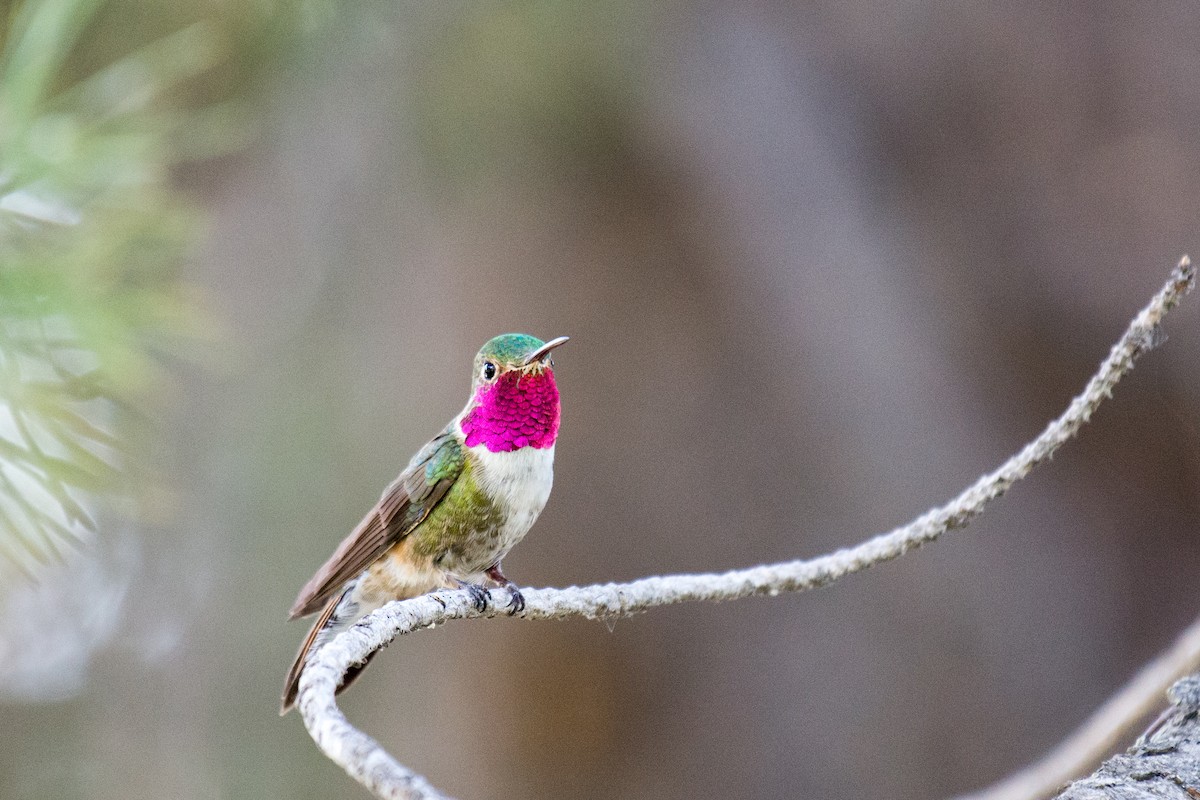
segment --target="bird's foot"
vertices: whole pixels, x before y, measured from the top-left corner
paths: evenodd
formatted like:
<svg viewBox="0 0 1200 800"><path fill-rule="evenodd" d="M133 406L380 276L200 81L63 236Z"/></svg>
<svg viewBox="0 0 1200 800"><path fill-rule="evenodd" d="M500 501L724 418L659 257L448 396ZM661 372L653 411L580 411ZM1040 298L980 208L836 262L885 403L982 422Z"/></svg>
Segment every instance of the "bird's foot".
<svg viewBox="0 0 1200 800"><path fill-rule="evenodd" d="M482 612L486 610L489 600L489 593L487 589L481 585L460 580L456 584L462 589L467 591L476 610Z"/></svg>
<svg viewBox="0 0 1200 800"><path fill-rule="evenodd" d="M524 611L526 605L525 600L519 588L514 583L510 582L504 587L509 593L510 598L507 606L509 609L509 615L512 616Z"/></svg>
<svg viewBox="0 0 1200 800"><path fill-rule="evenodd" d="M509 592L509 602L507 606L510 616L523 612L527 604L518 586L503 574L498 563L486 571L487 576Z"/></svg>

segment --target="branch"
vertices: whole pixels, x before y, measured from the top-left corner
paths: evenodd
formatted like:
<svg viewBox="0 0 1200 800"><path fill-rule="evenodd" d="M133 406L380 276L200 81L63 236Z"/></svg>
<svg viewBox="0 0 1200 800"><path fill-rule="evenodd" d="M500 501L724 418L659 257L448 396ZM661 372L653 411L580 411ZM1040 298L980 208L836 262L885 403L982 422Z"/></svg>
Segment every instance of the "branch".
<svg viewBox="0 0 1200 800"><path fill-rule="evenodd" d="M1192 675L1175 683L1168 692L1172 706L1126 753L1111 758L1091 775L1072 784L1057 796L1058 800L1193 800L1200 796L1200 675Z"/></svg>
<svg viewBox="0 0 1200 800"><path fill-rule="evenodd" d="M1168 649L1142 667L1132 679L1098 709L1073 733L1040 761L975 794L961 796L957 800L1040 800L1051 796L1067 782L1092 768L1114 749L1134 725L1159 707L1163 693L1181 676L1200 669L1200 617L1181 633Z"/></svg>
<svg viewBox="0 0 1200 800"><path fill-rule="evenodd" d="M1040 435L997 469L983 476L946 505L932 509L904 526L849 548L808 560L798 560L721 573L650 577L623 584L523 590L526 606L522 616L533 620L576 616L599 618L627 616L659 606L699 600L716 601L810 590L893 559L939 538L944 532L966 526L989 503L1050 458L1059 447L1078 432L1138 358L1161 341L1160 321L1193 287L1196 272L1185 255L1162 288L1132 322L1078 397ZM456 589L385 605L312 655L299 681L298 706L310 735L325 754L378 797L411 800L439 800L444 797L420 776L402 766L372 739L349 724L335 703L335 692L349 667L363 662L395 637L455 619L502 615L503 593L498 593L485 611L476 611L467 592Z"/></svg>

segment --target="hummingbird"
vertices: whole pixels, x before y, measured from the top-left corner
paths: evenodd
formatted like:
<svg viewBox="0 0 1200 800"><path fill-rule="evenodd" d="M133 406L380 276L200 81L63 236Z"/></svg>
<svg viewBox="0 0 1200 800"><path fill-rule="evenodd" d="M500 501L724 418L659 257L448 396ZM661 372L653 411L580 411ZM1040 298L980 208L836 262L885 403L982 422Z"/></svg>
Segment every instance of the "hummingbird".
<svg viewBox="0 0 1200 800"><path fill-rule="evenodd" d="M309 656L339 633L389 601L411 598L441 588L467 588L477 609L485 610L489 595L482 581L489 580L508 591L510 615L520 612L526 604L518 587L502 573L501 560L527 533L546 504L552 487L555 442L560 422L560 403L550 353L569 339L563 336L545 342L527 334L502 334L485 343L474 358L470 397L462 411L436 436L420 449L372 508L300 592L290 612L290 620L320 611L286 678L280 713L284 714L295 704L299 678ZM337 691L345 690L366 666L367 661L350 669Z"/></svg>

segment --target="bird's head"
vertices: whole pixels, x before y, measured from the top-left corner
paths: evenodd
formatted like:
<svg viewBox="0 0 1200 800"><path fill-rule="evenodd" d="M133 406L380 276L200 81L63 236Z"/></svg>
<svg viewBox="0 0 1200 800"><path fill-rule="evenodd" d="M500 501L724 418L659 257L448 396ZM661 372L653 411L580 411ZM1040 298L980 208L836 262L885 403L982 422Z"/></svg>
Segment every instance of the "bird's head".
<svg viewBox="0 0 1200 800"><path fill-rule="evenodd" d="M512 451L526 447L545 448L553 445L558 431L560 411L559 399L550 352L567 341L568 337L559 337L546 342L525 334L503 334L488 341L475 356L471 398L459 420L467 447L484 446L492 452Z"/></svg>

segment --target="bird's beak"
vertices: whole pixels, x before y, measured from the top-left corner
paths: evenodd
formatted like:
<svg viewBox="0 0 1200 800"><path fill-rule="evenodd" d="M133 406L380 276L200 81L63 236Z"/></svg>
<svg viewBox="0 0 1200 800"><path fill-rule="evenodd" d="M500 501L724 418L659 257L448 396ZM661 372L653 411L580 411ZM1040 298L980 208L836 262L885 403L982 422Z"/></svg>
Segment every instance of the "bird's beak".
<svg viewBox="0 0 1200 800"><path fill-rule="evenodd" d="M544 344L525 359L523 366L529 366L539 361L552 350L567 342L570 337L562 336L549 341Z"/></svg>

